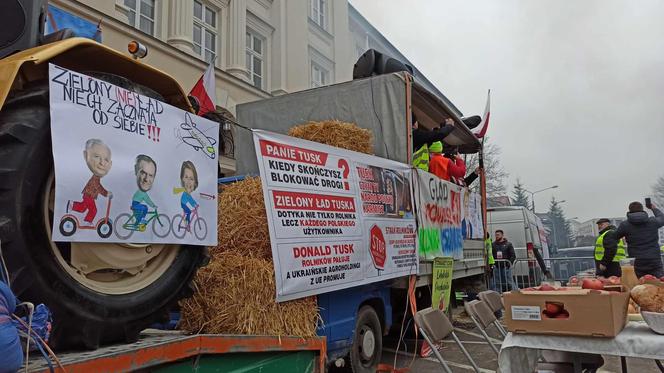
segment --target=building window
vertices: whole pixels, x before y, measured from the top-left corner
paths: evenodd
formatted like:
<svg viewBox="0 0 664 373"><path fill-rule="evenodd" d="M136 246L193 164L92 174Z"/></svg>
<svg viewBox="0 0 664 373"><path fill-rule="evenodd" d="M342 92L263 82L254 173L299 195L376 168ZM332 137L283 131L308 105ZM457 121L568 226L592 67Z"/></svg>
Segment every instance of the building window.
<svg viewBox="0 0 664 373"><path fill-rule="evenodd" d="M193 45L194 52L204 58L205 61L211 61L216 56L217 44L217 13L215 10L200 2L195 0L194 5Z"/></svg>
<svg viewBox="0 0 664 373"><path fill-rule="evenodd" d="M323 86L329 84L329 71L316 63L312 61L311 66L311 86L314 88Z"/></svg>
<svg viewBox="0 0 664 373"><path fill-rule="evenodd" d="M317 24L324 29L326 28L327 16L326 0L310 0L311 7L310 12L310 18Z"/></svg>
<svg viewBox="0 0 664 373"><path fill-rule="evenodd" d="M251 31L247 30L246 37L246 68L249 74L250 80L254 86L263 90L264 80L265 40L263 38Z"/></svg>
<svg viewBox="0 0 664 373"><path fill-rule="evenodd" d="M155 0L124 0L124 5L129 8L128 18L130 25L137 28L143 32L154 36L155 12Z"/></svg>

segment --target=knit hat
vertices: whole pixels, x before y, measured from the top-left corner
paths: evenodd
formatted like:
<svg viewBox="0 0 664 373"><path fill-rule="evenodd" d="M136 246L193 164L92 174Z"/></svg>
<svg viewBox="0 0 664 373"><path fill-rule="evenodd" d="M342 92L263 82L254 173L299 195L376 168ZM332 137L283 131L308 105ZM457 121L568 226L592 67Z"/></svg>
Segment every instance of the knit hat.
<svg viewBox="0 0 664 373"><path fill-rule="evenodd" d="M596 221L597 226L598 225L604 223L609 223L610 225L610 220L607 218L601 218Z"/></svg>
<svg viewBox="0 0 664 373"><path fill-rule="evenodd" d="M433 143L428 148L430 153L442 153L443 149L443 145L441 141L437 141Z"/></svg>

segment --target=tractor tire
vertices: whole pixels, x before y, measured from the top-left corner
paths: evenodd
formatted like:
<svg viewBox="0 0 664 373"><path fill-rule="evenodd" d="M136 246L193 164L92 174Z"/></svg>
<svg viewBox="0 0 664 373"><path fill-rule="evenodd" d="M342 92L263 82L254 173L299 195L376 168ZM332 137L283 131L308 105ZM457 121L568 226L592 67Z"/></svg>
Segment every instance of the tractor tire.
<svg viewBox="0 0 664 373"><path fill-rule="evenodd" d="M51 143L48 85L45 80L14 93L5 103L0 112L0 239L3 255L10 273L12 291L23 301L46 304L53 313L53 327L49 344L56 350L77 348L94 349L101 344L136 341L141 331L153 323L167 320L169 310L175 306L178 300L193 295L192 280L198 268L206 264L209 258L206 248L198 246L165 246L161 250L168 253L170 259L156 275L135 291L121 291L110 294L95 290L76 279L61 260L71 254L71 244L51 242L49 228L53 226L52 211L49 217L47 196L52 191L54 168ZM163 250L177 250L177 254Z"/></svg>
<svg viewBox="0 0 664 373"><path fill-rule="evenodd" d="M353 342L350 353L350 364L353 373L371 373L376 371L377 367L381 360L382 352L382 329L380 320L376 312L372 307L367 305L360 308L357 317L356 326L354 332Z"/></svg>

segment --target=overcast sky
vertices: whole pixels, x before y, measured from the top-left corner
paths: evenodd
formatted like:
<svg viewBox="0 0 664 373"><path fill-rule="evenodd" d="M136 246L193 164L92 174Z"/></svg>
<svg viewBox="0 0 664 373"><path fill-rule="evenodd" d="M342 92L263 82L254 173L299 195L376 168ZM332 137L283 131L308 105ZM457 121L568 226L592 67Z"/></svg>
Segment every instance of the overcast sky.
<svg viewBox="0 0 664 373"><path fill-rule="evenodd" d="M578 217L580 221L599 216L615 217L624 216L627 204L633 200L643 200L658 176L664 174L664 40L664 1L566 0L531 1L527 0L429 0L351 0L352 4L466 115L483 114L487 88L492 90L491 120L489 135L502 149L502 163L509 175L510 192L517 176L532 192L556 184L560 188L536 194L537 212L546 212L552 196L565 201L564 207L568 218Z"/></svg>

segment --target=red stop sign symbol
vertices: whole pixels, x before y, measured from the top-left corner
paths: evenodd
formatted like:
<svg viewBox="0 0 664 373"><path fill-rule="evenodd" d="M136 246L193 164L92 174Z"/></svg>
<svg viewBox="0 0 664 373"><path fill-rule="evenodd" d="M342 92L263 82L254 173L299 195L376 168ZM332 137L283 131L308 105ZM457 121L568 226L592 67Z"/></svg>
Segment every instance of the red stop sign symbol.
<svg viewBox="0 0 664 373"><path fill-rule="evenodd" d="M375 268L383 271L386 257L386 246L384 237L382 232L380 228L375 224L370 231L370 252Z"/></svg>

